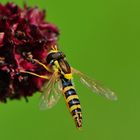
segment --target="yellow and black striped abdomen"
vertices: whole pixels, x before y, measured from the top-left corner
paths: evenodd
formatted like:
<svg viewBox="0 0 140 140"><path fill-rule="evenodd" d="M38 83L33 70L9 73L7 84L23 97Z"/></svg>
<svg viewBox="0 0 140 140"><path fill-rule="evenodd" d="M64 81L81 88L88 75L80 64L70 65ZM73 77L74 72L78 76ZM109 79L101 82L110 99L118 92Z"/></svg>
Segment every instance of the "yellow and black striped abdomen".
<svg viewBox="0 0 140 140"><path fill-rule="evenodd" d="M76 93L76 92L73 85L72 86L72 81L64 78L62 79L63 91L66 102L67 105L69 110L72 115L73 119L74 118L76 125L78 128L82 127L82 115L80 102L77 94Z"/></svg>

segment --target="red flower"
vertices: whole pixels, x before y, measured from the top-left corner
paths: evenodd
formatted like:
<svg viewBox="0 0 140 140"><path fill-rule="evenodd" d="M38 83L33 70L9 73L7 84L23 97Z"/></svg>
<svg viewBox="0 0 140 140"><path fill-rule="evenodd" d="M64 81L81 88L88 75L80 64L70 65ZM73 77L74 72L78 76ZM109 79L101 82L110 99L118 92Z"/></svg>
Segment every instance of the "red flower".
<svg viewBox="0 0 140 140"><path fill-rule="evenodd" d="M38 74L42 74L43 75L48 73L44 68L39 65L35 63L31 63L28 58L28 56L32 57L45 64L46 64L46 59L48 52L51 48L50 46L55 45L57 42L59 32L56 26L47 22L44 20L45 16L45 11L41 11L37 8L30 8L25 5L23 9L19 7L13 3L8 3L5 5L0 4L0 101L5 102L7 98L12 99L18 99L23 96L25 99L30 96L41 88L45 80L28 74L20 73L20 70L31 71Z"/></svg>

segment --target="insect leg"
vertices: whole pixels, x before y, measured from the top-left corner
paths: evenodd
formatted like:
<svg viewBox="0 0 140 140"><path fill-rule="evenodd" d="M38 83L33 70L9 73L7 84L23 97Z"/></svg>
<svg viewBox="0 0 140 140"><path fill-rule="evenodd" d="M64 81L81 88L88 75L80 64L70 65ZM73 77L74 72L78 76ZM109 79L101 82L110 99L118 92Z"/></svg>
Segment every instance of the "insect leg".
<svg viewBox="0 0 140 140"><path fill-rule="evenodd" d="M44 67L48 72L53 72L49 69L50 68L46 66L46 65L35 59L33 59L34 61L35 62L40 65Z"/></svg>
<svg viewBox="0 0 140 140"><path fill-rule="evenodd" d="M45 75L39 75L33 72L26 71L22 70L20 70L21 73L25 73L36 76L37 77L38 77L48 80L51 78Z"/></svg>

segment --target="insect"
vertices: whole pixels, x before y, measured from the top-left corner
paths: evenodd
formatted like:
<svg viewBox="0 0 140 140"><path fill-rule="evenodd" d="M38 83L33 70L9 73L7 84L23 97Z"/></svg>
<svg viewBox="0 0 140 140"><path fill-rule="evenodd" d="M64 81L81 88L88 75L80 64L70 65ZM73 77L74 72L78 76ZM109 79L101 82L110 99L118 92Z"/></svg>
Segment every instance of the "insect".
<svg viewBox="0 0 140 140"><path fill-rule="evenodd" d="M57 46L53 46L46 59L48 66L45 65L40 62L39 61L32 58L30 59L33 61L43 66L47 71L51 72L51 74L50 76L40 75L37 74L29 71L22 71L20 72L26 73L43 78L48 80L49 81L45 82L43 87L42 88L41 95L40 108L42 109L51 108L59 101L61 94L63 94L66 104L75 122L77 128L81 128L82 126L82 114L80 102L74 86L73 83L72 79L73 79L72 75L76 73L79 77L82 83L93 91L93 92L103 96L111 100L117 100L117 97L114 92L109 89L102 86L97 82L74 68L70 66L66 59L66 57L64 53L58 50Z"/></svg>

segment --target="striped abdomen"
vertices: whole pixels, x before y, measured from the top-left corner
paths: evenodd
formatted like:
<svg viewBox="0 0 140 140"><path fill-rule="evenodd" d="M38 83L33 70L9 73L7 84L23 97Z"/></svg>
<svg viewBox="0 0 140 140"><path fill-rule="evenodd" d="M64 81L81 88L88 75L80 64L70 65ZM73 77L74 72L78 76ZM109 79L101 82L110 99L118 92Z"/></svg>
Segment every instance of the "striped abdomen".
<svg viewBox="0 0 140 140"><path fill-rule="evenodd" d="M82 114L81 109L80 102L75 90L73 84L72 86L72 81L65 78L60 79L62 80L63 92L67 106L69 110L72 115L73 119L74 118L76 125L78 128L82 127Z"/></svg>

